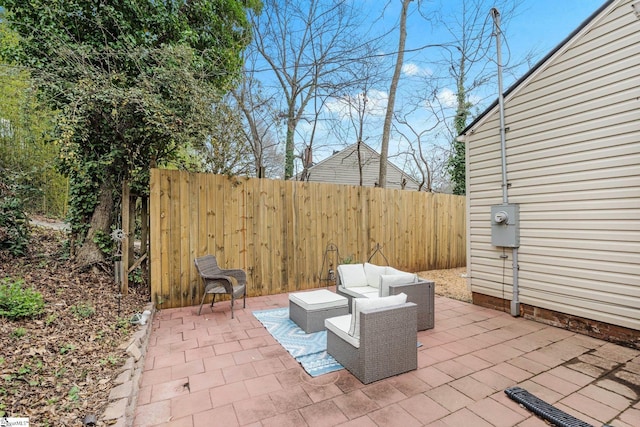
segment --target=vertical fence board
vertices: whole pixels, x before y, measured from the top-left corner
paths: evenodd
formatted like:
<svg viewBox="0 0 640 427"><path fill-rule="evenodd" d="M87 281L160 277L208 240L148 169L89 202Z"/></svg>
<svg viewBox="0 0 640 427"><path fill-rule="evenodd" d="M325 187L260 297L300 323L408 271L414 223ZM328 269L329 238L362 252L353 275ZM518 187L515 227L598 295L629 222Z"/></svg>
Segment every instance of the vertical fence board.
<svg viewBox="0 0 640 427"><path fill-rule="evenodd" d="M336 269L338 262L365 262L378 245L391 266L409 271L464 266L466 261L465 197L411 191L223 176L153 169L151 175L151 285L153 301L161 308L197 305L202 295L201 284L192 261L208 253L215 255L223 268L244 268L249 276L248 295L254 296L280 293L326 286L329 269ZM338 252L328 253L324 266L325 252L329 244L336 245ZM384 259L379 253L371 262L384 264Z"/></svg>
<svg viewBox="0 0 640 427"><path fill-rule="evenodd" d="M156 280L150 281L152 299L157 302L155 295L161 294L161 289L157 289L163 283L162 276L162 272L161 251L160 251L163 233L161 223L162 214L161 201L167 199L162 196L160 171L157 169L152 169L150 173L150 198L149 202L150 206L150 212L153 212L150 218L150 229L154 231L150 235L150 276Z"/></svg>
<svg viewBox="0 0 640 427"><path fill-rule="evenodd" d="M228 213L225 217L225 258L226 268L232 268L235 266L242 265L242 248L240 244L242 229L241 219L238 214L240 206L242 203L242 187L238 183L237 178L230 178L227 190L227 196L225 202L228 203Z"/></svg>
<svg viewBox="0 0 640 427"><path fill-rule="evenodd" d="M305 238L303 234L304 222L305 200L303 188L300 188L305 184L301 182L293 182L291 186L291 202L292 206L291 213L291 227L289 235L292 242L291 248L292 254L290 267L294 267L287 269L292 273L289 277L291 282L288 289L300 290L300 279L298 273L303 262L302 257L304 250Z"/></svg>
<svg viewBox="0 0 640 427"><path fill-rule="evenodd" d="M193 261L198 253L202 253L198 251L200 239L199 226L200 209L201 179L201 175L193 175L189 183L189 190L188 194L189 199L188 236L188 257L183 257L183 263L185 270L185 277L187 281L183 286L187 286L189 290L186 297L190 305L194 305L198 299L200 285Z"/></svg>
<svg viewBox="0 0 640 427"><path fill-rule="evenodd" d="M171 308L180 306L182 300L181 295L180 276L181 222L181 203L180 184L182 180L179 172L172 174L169 184L169 192L172 198L169 203L168 209L169 221L168 238L167 247L169 254L168 272L169 276L169 299L162 308Z"/></svg>
<svg viewBox="0 0 640 427"><path fill-rule="evenodd" d="M198 191L196 197L198 197L198 211L195 224L198 230L196 236L194 236L197 242L196 249L196 255L209 253L208 240L208 233L204 232L199 232L207 230L208 212L207 189L207 174L198 174L197 178L198 178L197 185Z"/></svg>
<svg viewBox="0 0 640 427"><path fill-rule="evenodd" d="M223 205L223 219L221 227L222 244L221 254L221 258L220 260L222 268L232 268L233 262L232 258L235 256L232 246L232 236L234 224L234 207L235 207L233 191L229 177L221 182L223 190L222 207Z"/></svg>
<svg viewBox="0 0 640 427"><path fill-rule="evenodd" d="M200 256L207 254L215 254L218 252L215 232L216 234L216 225L218 217L222 218L222 213L217 207L221 205L216 204L217 184L214 175L207 174L203 174L206 178L205 188L202 196L206 197L207 213L206 228L200 231L200 233L206 232L207 246L207 251L197 255Z"/></svg>
<svg viewBox="0 0 640 427"><path fill-rule="evenodd" d="M264 262L263 267L263 285L266 291L265 294L274 294L278 292L273 288L279 279L280 280L278 266L274 260L278 259L282 256L279 241L282 232L280 228L280 224L276 224L275 218L277 214L276 209L276 204L279 199L279 189L275 189L275 182L271 180L261 180L263 191L262 198L265 204L263 211L264 216L261 231L263 236L263 241L267 242L267 251L261 254L261 258Z"/></svg>
<svg viewBox="0 0 640 427"><path fill-rule="evenodd" d="M256 196L256 188L255 183L251 181L247 181L245 184L245 239L246 248L245 246L245 263L247 270L248 281L252 283L256 283L254 276L256 273L256 247L259 243L257 239L256 231L254 226L256 214L255 207L257 203Z"/></svg>
<svg viewBox="0 0 640 427"><path fill-rule="evenodd" d="M258 199L257 214L253 219L256 224L256 233L255 238L258 244L255 258L256 262L255 268L257 272L255 277L254 288L257 295L261 295L270 294L270 284L273 280L271 260L273 249L272 235L271 231L272 225L269 219L270 203L269 199L274 194L270 186L271 180L261 179L258 182Z"/></svg>
<svg viewBox="0 0 640 427"><path fill-rule="evenodd" d="M161 189L162 187L161 212L161 242L157 249L161 252L162 256L161 258L162 262L161 267L162 271L161 275L162 279L161 286L158 287L158 294L155 295L157 303L162 309L168 307L163 303L168 303L170 297L171 275L170 277L171 255L169 247L171 240L171 226L170 222L171 218L171 188L172 174L162 174Z"/></svg>

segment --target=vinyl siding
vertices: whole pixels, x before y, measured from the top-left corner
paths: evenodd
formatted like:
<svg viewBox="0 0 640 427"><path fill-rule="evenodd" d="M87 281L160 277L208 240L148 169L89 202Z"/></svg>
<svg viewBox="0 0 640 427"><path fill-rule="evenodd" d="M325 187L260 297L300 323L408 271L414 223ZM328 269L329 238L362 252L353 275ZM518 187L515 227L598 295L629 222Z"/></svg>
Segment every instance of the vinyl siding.
<svg viewBox="0 0 640 427"><path fill-rule="evenodd" d="M360 174L358 164L358 158L355 146L351 146L337 153L313 166L309 170L308 182L317 182L332 183L348 185L360 185ZM372 149L366 145L362 145L361 150L363 182L363 186L371 187L375 186L378 181L379 175L380 155ZM389 162L387 169L387 179L386 188L393 189L402 189L401 183L404 178L407 181L405 189L410 190L418 190L418 184L410 177L403 173L401 169Z"/></svg>
<svg viewBox="0 0 640 427"><path fill-rule="evenodd" d="M509 202L520 204L519 286L521 303L634 329L640 330L640 45L638 37L640 21L634 14L629 0L615 1L505 98L505 124L507 128L507 170ZM502 203L501 168L498 111L496 106L467 133L467 189L469 218L468 272L472 291L508 300L512 298L512 250L491 246L490 206ZM504 253L508 259L499 258Z"/></svg>

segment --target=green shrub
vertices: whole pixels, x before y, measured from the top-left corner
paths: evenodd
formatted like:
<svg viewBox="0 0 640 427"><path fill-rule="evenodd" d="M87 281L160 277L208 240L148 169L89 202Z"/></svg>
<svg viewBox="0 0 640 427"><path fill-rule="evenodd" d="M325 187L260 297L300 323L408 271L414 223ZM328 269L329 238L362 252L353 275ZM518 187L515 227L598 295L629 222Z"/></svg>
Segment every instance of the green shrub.
<svg viewBox="0 0 640 427"><path fill-rule="evenodd" d="M0 279L0 316L11 319L28 318L39 316L44 311L44 302L42 294L36 291L32 288L22 288L23 280L15 281L8 279Z"/></svg>
<svg viewBox="0 0 640 427"><path fill-rule="evenodd" d="M140 285L144 284L145 280L142 269L139 267L128 274L128 278L129 284L136 285Z"/></svg>

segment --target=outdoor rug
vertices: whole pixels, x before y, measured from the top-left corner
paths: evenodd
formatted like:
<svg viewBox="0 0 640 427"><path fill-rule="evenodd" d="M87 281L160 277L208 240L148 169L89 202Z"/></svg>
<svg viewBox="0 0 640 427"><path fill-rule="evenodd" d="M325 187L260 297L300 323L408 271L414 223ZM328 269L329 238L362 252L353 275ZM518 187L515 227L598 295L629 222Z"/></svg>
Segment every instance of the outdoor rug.
<svg viewBox="0 0 640 427"><path fill-rule="evenodd" d="M333 357L326 352L326 330L309 334L307 334L291 320L289 318L289 308L281 308L257 311L252 313L265 327L270 334L299 362L308 374L314 377L339 370L344 368Z"/></svg>

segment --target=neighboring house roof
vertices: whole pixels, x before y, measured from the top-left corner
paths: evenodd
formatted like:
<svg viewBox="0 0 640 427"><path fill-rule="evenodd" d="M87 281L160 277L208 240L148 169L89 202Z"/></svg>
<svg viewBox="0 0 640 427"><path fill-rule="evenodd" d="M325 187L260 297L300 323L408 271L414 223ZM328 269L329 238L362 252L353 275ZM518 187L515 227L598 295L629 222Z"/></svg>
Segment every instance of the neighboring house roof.
<svg viewBox="0 0 640 427"><path fill-rule="evenodd" d="M305 181L332 183L350 185L360 185L360 172L357 149L358 143L349 146L308 168ZM380 154L365 143L360 143L360 156L362 168L362 185L372 187L378 185L380 158ZM395 189L406 189L417 190L420 184L391 162L387 160L387 179L386 188ZM302 180L302 172L291 178L295 180Z"/></svg>
<svg viewBox="0 0 640 427"><path fill-rule="evenodd" d="M537 63L524 75L502 94L505 99L528 80L564 47L577 35L586 27L603 11L616 0L608 0L581 24L559 44ZM468 125L459 135L464 135L472 129L487 116L491 112L498 107L498 98L485 110Z"/></svg>

